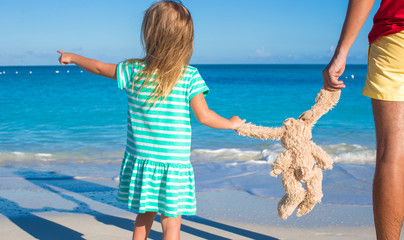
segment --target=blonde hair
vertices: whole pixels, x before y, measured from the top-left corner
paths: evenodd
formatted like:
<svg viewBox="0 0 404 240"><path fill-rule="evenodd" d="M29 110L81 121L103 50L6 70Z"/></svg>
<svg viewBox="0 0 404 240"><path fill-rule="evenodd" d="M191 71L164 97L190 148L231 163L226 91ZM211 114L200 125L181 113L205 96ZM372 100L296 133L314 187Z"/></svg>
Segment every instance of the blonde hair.
<svg viewBox="0 0 404 240"><path fill-rule="evenodd" d="M146 79L138 91L144 87L150 85L155 87L148 99L148 102L153 101L154 105L160 99L164 99L168 97L177 82L182 76L185 70L184 68L189 62L192 55L194 34L192 17L188 10L179 2L169 1L161 1L152 5L145 13L142 25L141 35L142 43L146 56L142 59L136 59L128 60L131 62L136 61L140 61L146 64L144 68L135 75L133 82L133 86L142 79ZM150 81L153 77L156 80Z"/></svg>

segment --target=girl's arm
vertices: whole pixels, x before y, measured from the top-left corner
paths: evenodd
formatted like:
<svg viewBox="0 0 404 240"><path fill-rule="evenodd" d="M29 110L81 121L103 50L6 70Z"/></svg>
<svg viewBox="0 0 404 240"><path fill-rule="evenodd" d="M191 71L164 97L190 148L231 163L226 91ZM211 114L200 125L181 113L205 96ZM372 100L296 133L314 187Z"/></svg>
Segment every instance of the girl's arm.
<svg viewBox="0 0 404 240"><path fill-rule="evenodd" d="M241 120L238 116L234 116L229 119L224 118L215 113L214 111L210 110L205 100L203 93L199 93L191 99L190 103L194 114L198 121L203 124L207 126L212 128L223 129L230 129L235 130L241 126L247 120Z"/></svg>
<svg viewBox="0 0 404 240"><path fill-rule="evenodd" d="M116 79L116 68L117 64L102 63L102 62L93 59L87 58L84 57L73 53L67 53L63 51L59 50L57 52L61 54L59 61L61 65L74 64L91 73L95 74L114 79Z"/></svg>
<svg viewBox="0 0 404 240"><path fill-rule="evenodd" d="M338 44L333 57L328 65L323 72L324 86L326 89L334 91L345 87L344 83L338 79L343 73L345 69L346 61L347 56L350 49L360 30L367 18L371 10L375 0L350 0L349 2L345 20Z"/></svg>

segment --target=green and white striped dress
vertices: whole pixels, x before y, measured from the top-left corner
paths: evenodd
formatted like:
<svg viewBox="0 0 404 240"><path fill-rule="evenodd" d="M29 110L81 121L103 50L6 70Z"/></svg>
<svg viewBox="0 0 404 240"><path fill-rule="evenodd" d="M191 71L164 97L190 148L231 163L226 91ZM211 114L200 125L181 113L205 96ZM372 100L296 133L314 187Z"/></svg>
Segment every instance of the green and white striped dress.
<svg viewBox="0 0 404 240"><path fill-rule="evenodd" d="M127 203L130 209L134 209L139 213L150 212L158 212L170 217L175 217L179 215L195 215L196 209L194 174L190 159L191 136L190 99L200 93L206 94L210 91L196 68L188 66L183 77L179 79L172 92L164 101L160 101L153 107L153 103L146 102L154 86L146 86L139 91L144 79L137 83L132 90L134 76L146 65L140 62L122 62L117 65L117 80L119 88L126 90L128 101L128 113L127 144L121 169L118 196L118 200Z"/></svg>

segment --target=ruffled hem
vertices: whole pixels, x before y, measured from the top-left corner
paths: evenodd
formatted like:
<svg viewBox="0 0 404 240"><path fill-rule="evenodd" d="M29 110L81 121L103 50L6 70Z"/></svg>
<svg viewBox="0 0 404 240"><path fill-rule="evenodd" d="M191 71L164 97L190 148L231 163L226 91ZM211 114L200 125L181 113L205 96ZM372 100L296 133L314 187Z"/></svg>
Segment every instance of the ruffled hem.
<svg viewBox="0 0 404 240"><path fill-rule="evenodd" d="M125 154L121 169L118 195L117 200L128 204L128 208L133 209L139 213L143 213L148 211L160 213L170 217L175 217L179 215L195 215L196 211L195 186L194 179L194 174L192 166L190 162L182 164L164 163L146 159L141 159L126 153Z"/></svg>

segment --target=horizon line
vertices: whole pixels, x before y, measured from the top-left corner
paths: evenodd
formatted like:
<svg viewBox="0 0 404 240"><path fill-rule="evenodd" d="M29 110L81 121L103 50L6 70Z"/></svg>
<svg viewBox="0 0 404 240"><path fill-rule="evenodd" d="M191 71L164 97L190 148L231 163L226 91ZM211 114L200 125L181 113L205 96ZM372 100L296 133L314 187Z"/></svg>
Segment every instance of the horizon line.
<svg viewBox="0 0 404 240"><path fill-rule="evenodd" d="M189 65L318 65L325 66L329 63L323 63L325 64L319 63L203 63L195 64L197 63ZM55 64L57 65L0 65L0 67L74 67L72 66L77 67L79 66L73 64L65 65ZM357 66L365 66L368 64L364 63L356 63L352 64L345 64L348 66L356 65Z"/></svg>

